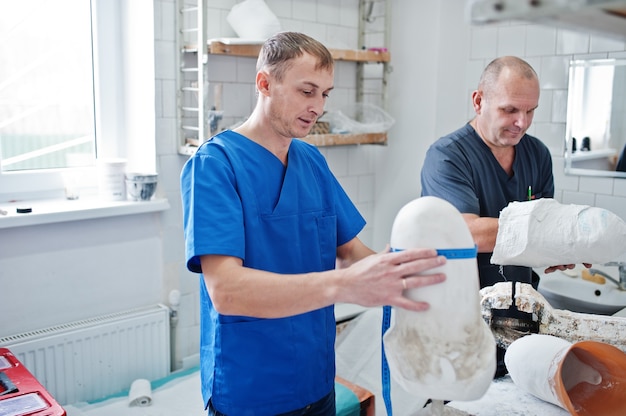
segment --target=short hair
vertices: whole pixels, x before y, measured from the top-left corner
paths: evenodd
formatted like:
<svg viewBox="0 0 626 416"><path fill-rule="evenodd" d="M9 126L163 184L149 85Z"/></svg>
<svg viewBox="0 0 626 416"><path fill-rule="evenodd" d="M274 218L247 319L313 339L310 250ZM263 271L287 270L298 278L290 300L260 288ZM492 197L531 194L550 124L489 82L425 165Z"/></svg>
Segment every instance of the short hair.
<svg viewBox="0 0 626 416"><path fill-rule="evenodd" d="M334 66L334 61L332 56L328 49L320 42L307 35L296 32L278 32L263 43L257 62L257 71L266 68L279 82L283 79L285 72L291 65L291 61L307 53L317 58L316 70L323 69L331 70Z"/></svg>
<svg viewBox="0 0 626 416"><path fill-rule="evenodd" d="M508 68L515 73L520 76L527 79L538 79L538 76L532 66L522 59L514 56L505 56L494 59L486 66L479 80L478 89L485 91L490 91L496 86L500 75L504 68Z"/></svg>

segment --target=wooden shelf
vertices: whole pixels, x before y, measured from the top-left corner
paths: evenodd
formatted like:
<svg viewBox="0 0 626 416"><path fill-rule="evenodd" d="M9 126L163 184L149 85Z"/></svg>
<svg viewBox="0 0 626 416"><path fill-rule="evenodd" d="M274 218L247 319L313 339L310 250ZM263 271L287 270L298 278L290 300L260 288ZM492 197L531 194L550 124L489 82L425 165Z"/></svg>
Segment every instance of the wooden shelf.
<svg viewBox="0 0 626 416"><path fill-rule="evenodd" d="M304 141L308 143L319 147L364 144L376 144L383 145L387 144L387 133L362 133L358 134L315 134L309 135L302 139ZM178 153L182 155L191 156L196 152L198 143L196 139L187 139L187 144L179 147Z"/></svg>
<svg viewBox="0 0 626 416"><path fill-rule="evenodd" d="M383 145L387 144L387 133L377 133L337 134L312 134L305 137L303 141L319 147L364 144L376 144ZM224 55L238 57L246 57L257 58L262 45L258 43L244 43L230 42L214 39L208 41L208 53L215 55ZM391 58L388 50L382 49L359 50L329 49L335 61L343 61L369 63L389 63ZM197 140L187 139L185 145L179 147L178 154L190 156L194 154L197 148ZM188 44L183 47L182 52L191 53L198 53L197 45Z"/></svg>
<svg viewBox="0 0 626 416"><path fill-rule="evenodd" d="M387 133L362 133L360 134L317 134L309 135L301 140L319 147L326 146L353 145L356 144L387 144Z"/></svg>
<svg viewBox="0 0 626 416"><path fill-rule="evenodd" d="M211 54L236 56L257 58L262 44L251 44L227 43L217 40L209 40L208 45L208 53ZM357 50L329 49L334 59L340 61L365 62L377 63L378 62L390 62L390 53L386 50ZM185 51L193 52L197 51L196 45L189 45L185 47Z"/></svg>

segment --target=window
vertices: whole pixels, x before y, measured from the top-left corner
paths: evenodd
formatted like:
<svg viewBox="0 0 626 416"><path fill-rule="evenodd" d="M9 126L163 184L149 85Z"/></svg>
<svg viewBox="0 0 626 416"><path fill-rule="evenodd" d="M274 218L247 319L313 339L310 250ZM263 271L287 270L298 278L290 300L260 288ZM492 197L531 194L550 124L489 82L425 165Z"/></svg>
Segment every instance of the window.
<svg viewBox="0 0 626 416"><path fill-rule="evenodd" d="M95 188L97 184L95 168L96 157L126 158L130 169L155 171L154 38L153 0L22 0L0 2L0 201L23 198L43 198L61 196L63 191L63 175L71 171L79 173L83 188Z"/></svg>
<svg viewBox="0 0 626 416"><path fill-rule="evenodd" d="M84 0L63 0L52 2L41 0L23 0L19 2L3 2L0 6L0 78L2 82L0 86L0 140L1 168L3 172L93 165L95 158L94 100L93 90L90 3Z"/></svg>

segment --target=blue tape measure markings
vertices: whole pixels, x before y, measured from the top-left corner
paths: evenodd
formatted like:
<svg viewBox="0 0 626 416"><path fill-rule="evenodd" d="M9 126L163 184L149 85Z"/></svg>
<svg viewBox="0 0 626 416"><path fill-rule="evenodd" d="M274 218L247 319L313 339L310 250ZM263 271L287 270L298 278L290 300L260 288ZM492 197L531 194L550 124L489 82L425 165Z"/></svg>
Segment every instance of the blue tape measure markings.
<svg viewBox="0 0 626 416"><path fill-rule="evenodd" d="M388 416L392 416L391 386L389 366L387 361L382 337L390 326L391 316L391 306L383 306L382 328L381 341L381 347L382 355L381 353L382 369L382 394Z"/></svg>
<svg viewBox="0 0 626 416"><path fill-rule="evenodd" d="M438 255L442 255L449 259L464 259L475 258L477 255L477 245L471 248L460 248L440 249L436 249ZM391 248L391 252L399 252L405 249Z"/></svg>

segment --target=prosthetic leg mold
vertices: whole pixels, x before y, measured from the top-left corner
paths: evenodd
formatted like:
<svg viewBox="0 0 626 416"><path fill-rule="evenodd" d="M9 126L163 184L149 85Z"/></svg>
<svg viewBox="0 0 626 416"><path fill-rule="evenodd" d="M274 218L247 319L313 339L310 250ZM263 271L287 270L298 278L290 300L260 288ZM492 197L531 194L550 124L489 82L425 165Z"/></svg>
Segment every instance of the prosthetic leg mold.
<svg viewBox="0 0 626 416"><path fill-rule="evenodd" d="M472 258L458 258L448 257L447 263L434 271L444 272L447 277L444 283L405 291L405 296L415 300L425 301L430 304L430 309L424 312L414 312L394 307L392 322L383 339L386 354L392 377L408 392L435 400L472 400L480 398L487 390L495 372L495 341L490 329L481 316L478 271L475 255L475 247L470 231L458 210L445 200L434 197L422 197L410 202L398 212L393 225L391 237L391 247L396 250L420 247L433 247L444 253L469 251L474 253Z"/></svg>

